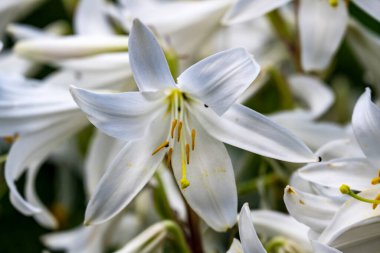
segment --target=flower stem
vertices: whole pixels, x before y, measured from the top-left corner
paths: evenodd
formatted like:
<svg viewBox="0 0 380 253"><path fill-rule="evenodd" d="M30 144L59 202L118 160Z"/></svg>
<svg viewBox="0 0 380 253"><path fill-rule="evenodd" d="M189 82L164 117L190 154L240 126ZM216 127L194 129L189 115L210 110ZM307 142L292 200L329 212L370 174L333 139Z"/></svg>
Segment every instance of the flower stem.
<svg viewBox="0 0 380 253"><path fill-rule="evenodd" d="M185 238L182 230L177 223L176 223L172 221L165 221L165 225L168 231L174 236L176 240L176 244L179 246L180 250L179 252L187 253L191 253L191 251L189 248Z"/></svg>
<svg viewBox="0 0 380 253"><path fill-rule="evenodd" d="M186 201L186 208L188 215L188 223L190 231L191 236L190 240L192 241L190 243L192 250L193 253L203 253L202 239L201 237L199 225L199 218L198 216L187 203Z"/></svg>
<svg viewBox="0 0 380 253"><path fill-rule="evenodd" d="M299 51L296 44L296 40L295 40L292 32L287 24L286 20L282 17L281 13L277 10L274 10L267 15L269 21L280 40L281 40L286 47L291 56L293 56L292 58L294 62L294 65L297 71L301 72L302 70L300 62Z"/></svg>
<svg viewBox="0 0 380 253"><path fill-rule="evenodd" d="M0 158L0 164L4 163L7 159L8 158L8 154L3 154L5 155L1 155Z"/></svg>
<svg viewBox="0 0 380 253"><path fill-rule="evenodd" d="M279 91L282 99L281 100L281 109L292 109L294 106L292 93L287 82L285 78L278 69L274 68L269 68L269 72Z"/></svg>

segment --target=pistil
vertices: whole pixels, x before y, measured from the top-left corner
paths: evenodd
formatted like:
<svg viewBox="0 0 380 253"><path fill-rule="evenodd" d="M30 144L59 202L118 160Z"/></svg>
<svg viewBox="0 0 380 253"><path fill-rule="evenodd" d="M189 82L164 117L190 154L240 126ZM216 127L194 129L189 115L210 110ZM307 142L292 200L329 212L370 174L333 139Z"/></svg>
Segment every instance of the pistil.
<svg viewBox="0 0 380 253"><path fill-rule="evenodd" d="M364 202L368 203L373 204L372 207L374 210L380 203L380 194L377 195L375 199L368 199L360 196L353 192L348 185L344 184L343 183L340 187L340 190L342 194L345 194L350 196L362 202Z"/></svg>

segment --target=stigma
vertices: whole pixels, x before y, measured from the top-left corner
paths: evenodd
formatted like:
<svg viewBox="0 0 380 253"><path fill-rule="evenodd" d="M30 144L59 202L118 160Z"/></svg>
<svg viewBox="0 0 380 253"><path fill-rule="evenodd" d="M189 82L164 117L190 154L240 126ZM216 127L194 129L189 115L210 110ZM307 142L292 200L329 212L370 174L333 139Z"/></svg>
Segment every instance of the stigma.
<svg viewBox="0 0 380 253"><path fill-rule="evenodd" d="M339 0L329 0L329 2L330 6L335 7L337 7L339 3Z"/></svg>

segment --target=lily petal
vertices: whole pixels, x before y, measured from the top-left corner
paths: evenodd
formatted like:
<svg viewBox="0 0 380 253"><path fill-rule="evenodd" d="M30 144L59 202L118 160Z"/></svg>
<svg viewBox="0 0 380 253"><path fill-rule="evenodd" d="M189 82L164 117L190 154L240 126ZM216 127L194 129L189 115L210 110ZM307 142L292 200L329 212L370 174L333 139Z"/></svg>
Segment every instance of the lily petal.
<svg viewBox="0 0 380 253"><path fill-rule="evenodd" d="M55 218L50 212L44 205L38 197L36 191L35 187L36 177L40 167L40 163L31 165L28 171L26 183L26 192L25 190L26 199L30 204L38 208L42 211L34 215L34 217L38 222L41 225L46 228L53 229L54 229L58 228L58 224Z"/></svg>
<svg viewBox="0 0 380 253"><path fill-rule="evenodd" d="M303 224L297 221L291 216L280 212L268 210L254 210L250 212L253 218L254 216L253 224L255 228L258 233L270 237L283 236L292 240L302 245L302 248L311 250L310 247L309 239L307 235L309 228Z"/></svg>
<svg viewBox="0 0 380 253"><path fill-rule="evenodd" d="M70 120L64 119L62 121L55 123L52 127L28 134L24 135L17 141L13 144L9 153L7 161L5 165L5 180L10 190L11 200L12 202L18 210L26 215L29 215L40 212L40 209L25 201L18 191L15 182L27 168L34 164L42 162L51 151L55 147L64 140L66 139L88 124L86 119L78 112L71 115Z"/></svg>
<svg viewBox="0 0 380 253"><path fill-rule="evenodd" d="M239 240L235 238L234 238L232 243L229 249L226 253L243 253L243 249L241 244Z"/></svg>
<svg viewBox="0 0 380 253"><path fill-rule="evenodd" d="M352 253L357 251L348 250L353 247L356 249L368 249L366 245L372 246L377 244L378 247L379 243L378 239L380 235L379 227L380 221L380 208L372 209L372 205L354 199L350 199L344 204L336 214L334 218L318 239L319 242L324 243L343 250L343 252L347 252ZM379 187L361 192L359 195L364 198L371 199L375 199L379 191ZM366 252L373 252L376 247Z"/></svg>
<svg viewBox="0 0 380 253"><path fill-rule="evenodd" d="M328 161L333 159L342 158L365 158L365 156L362 151L360 147L354 139L350 139L346 138L344 139L339 139L331 141L320 147L316 152L318 156L322 157L322 161Z"/></svg>
<svg viewBox="0 0 380 253"><path fill-rule="evenodd" d="M318 79L314 77L305 75L294 75L289 78L289 83L294 95L298 98L302 100L302 102L306 103L310 112L312 117L316 118L320 116L326 112L330 107L334 101L334 93L323 83Z"/></svg>
<svg viewBox="0 0 380 253"><path fill-rule="evenodd" d="M224 231L231 227L236 223L237 209L237 193L235 179L232 164L224 144L209 135L196 120L191 120L191 127L196 130L196 136L195 149L190 152L190 157L189 164L185 164L187 168L186 175L190 185L185 189L181 190L186 200L194 211L211 227L217 231ZM173 169L178 184L182 177L182 163L184 158L179 145L173 149Z"/></svg>
<svg viewBox="0 0 380 253"><path fill-rule="evenodd" d="M248 203L245 203L242 208L240 213L239 220L239 233L241 240L242 247L244 251L245 252L249 252L266 253L266 251L263 246L258 237L255 229L253 224L253 220L251 216L251 212L249 208Z"/></svg>
<svg viewBox="0 0 380 253"><path fill-rule="evenodd" d="M379 1L375 1L357 0L353 0L354 3L368 14L371 16L379 22L380 22L380 3Z"/></svg>
<svg viewBox="0 0 380 253"><path fill-rule="evenodd" d="M374 86L378 91L380 76L380 72L378 66L380 66L380 39L379 35L366 27L361 23L350 20L350 24L349 29L347 35L347 40L355 55L358 60L364 69L368 74L369 78L368 83L377 84Z"/></svg>
<svg viewBox="0 0 380 253"><path fill-rule="evenodd" d="M300 1L299 12L299 25L301 45L301 56L302 66L305 71L320 70L326 69L342 40L346 29L348 18L348 13L346 5L344 1L340 0L337 7L332 7L328 1L302 0L304 1Z"/></svg>
<svg viewBox="0 0 380 253"><path fill-rule="evenodd" d="M377 175L377 170L373 168L366 158L344 158L342 159L335 159L327 162L323 162L316 164L310 164L298 170L299 176L303 179L318 185L326 187L333 188L338 192L339 187L343 184L347 184L354 190L362 190L368 188L370 183L370 179Z"/></svg>
<svg viewBox="0 0 380 253"><path fill-rule="evenodd" d="M91 142L87 157L86 158L84 169L85 169L85 174L86 190L89 197L95 192L96 186L100 180L105 170L110 164L112 160L117 154L120 149L124 146L123 142L117 140L104 134L99 131L97 131Z"/></svg>
<svg viewBox="0 0 380 253"><path fill-rule="evenodd" d="M130 203L151 178L163 159L165 152L161 151L154 155L151 154L158 146L165 141L161 137L166 135L170 124L169 119L162 113L155 118L149 128L150 134L139 140L128 142L118 154L106 171L99 183L94 194L90 200L86 210L85 219L85 224L100 224L110 219L116 215Z"/></svg>
<svg viewBox="0 0 380 253"><path fill-rule="evenodd" d="M352 119L352 125L354 132L355 136L363 151L366 156L373 164L376 168L380 168L380 156L378 152L377 153L377 148L380 142L380 135L378 131L380 127L380 108L374 104L371 100L371 91L368 87L366 90L356 103L353 114Z"/></svg>
<svg viewBox="0 0 380 253"><path fill-rule="evenodd" d="M87 114L90 121L99 129L105 133L113 137L125 140L130 140L142 138L147 130L146 126L152 121L152 113L154 113L160 105L164 111L166 109L162 101L163 97L163 94L159 92L136 92L114 93L106 93L94 92L72 86L70 90L75 100L81 109L83 111Z"/></svg>
<svg viewBox="0 0 380 253"><path fill-rule="evenodd" d="M112 25L108 22L105 10L106 10L106 2L103 0L80 0L76 9L74 17L74 26L76 34L85 35L109 35L113 34Z"/></svg>
<svg viewBox="0 0 380 253"><path fill-rule="evenodd" d="M71 58L89 56L104 53L127 51L128 49L128 37L126 36L72 36L68 36L60 38L53 38L47 37L27 40L18 42L14 48L14 51L21 56L38 61L47 62L54 60L62 60Z"/></svg>
<svg viewBox="0 0 380 253"><path fill-rule="evenodd" d="M106 224L102 226L90 227L81 227L62 232L51 233L44 235L41 239L44 244L48 247L53 250L64 250L69 253L85 253L89 252L94 253L100 253L104 252L104 248L103 241L105 234L109 228L109 225Z"/></svg>
<svg viewBox="0 0 380 253"><path fill-rule="evenodd" d="M221 52L213 55L197 63L186 70L178 77L178 82L181 88L193 95L212 108L220 115L224 113L229 108L257 77L260 71L260 67L250 54L244 48L238 48Z"/></svg>
<svg viewBox="0 0 380 253"><path fill-rule="evenodd" d="M198 106L198 113L196 115L198 119L207 131L213 136L221 141L240 148L265 156L285 161L302 163L307 162L316 162L318 159L305 144L288 131L270 120L264 116L242 105L234 104L221 118L211 110L203 106Z"/></svg>
<svg viewBox="0 0 380 253"><path fill-rule="evenodd" d="M175 83L172 76L163 51L155 38L148 28L137 19L135 19L131 30L129 44L130 64L135 80L140 91L155 91L160 89L171 88L175 87Z"/></svg>
<svg viewBox="0 0 380 253"><path fill-rule="evenodd" d="M278 124L288 129L292 132L309 146L314 149L318 149L323 145L332 140L346 138L347 136L345 129L337 124L330 122L316 122L311 119L311 115L306 112L302 110L294 110L296 111L281 112L274 114L270 115L269 118Z"/></svg>
<svg viewBox="0 0 380 253"><path fill-rule="evenodd" d="M118 20L128 31L132 18L138 18L149 27L154 27L154 31L158 33L162 39L168 39L178 55L187 55L192 56L198 53L199 49L209 37L218 27L221 19L231 4L231 0L206 0L204 1L125 1L123 5L125 12L120 15L116 15Z"/></svg>
<svg viewBox="0 0 380 253"><path fill-rule="evenodd" d="M271 11L280 7L291 1L292 0L238 0L232 8L228 11L223 20L224 23L229 25L249 21L259 17L263 16Z"/></svg>
<svg viewBox="0 0 380 253"><path fill-rule="evenodd" d="M95 55L95 56L84 57L76 59L70 59L61 61L57 64L66 68L79 71L110 71L118 69L123 69L127 72L130 72L129 58L129 54L125 52L120 53L111 53Z"/></svg>
<svg viewBox="0 0 380 253"><path fill-rule="evenodd" d="M287 186L284 191L284 201L287 208L291 216L300 222L308 226L313 230L317 232L322 232L328 225L338 209L338 206L334 202L327 198L315 195L300 191L291 186Z"/></svg>
<svg viewBox="0 0 380 253"><path fill-rule="evenodd" d="M323 244L317 241L311 241L313 248L315 253L342 253L342 252L325 244Z"/></svg>

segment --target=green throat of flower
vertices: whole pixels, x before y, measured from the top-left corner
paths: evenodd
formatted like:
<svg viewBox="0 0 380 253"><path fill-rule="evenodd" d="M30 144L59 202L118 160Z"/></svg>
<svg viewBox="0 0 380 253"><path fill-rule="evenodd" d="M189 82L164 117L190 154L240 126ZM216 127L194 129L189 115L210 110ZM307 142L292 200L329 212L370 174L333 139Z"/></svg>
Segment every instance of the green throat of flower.
<svg viewBox="0 0 380 253"><path fill-rule="evenodd" d="M372 208L374 209L378 208L377 207L380 203L380 194L377 195L375 199L368 199L360 196L351 190L350 186L346 185L347 184L343 184L340 186L340 190L342 194L345 194L350 196L358 200L363 202L372 204ZM380 171L379 169L378 176L372 179L371 184L374 185L380 184Z"/></svg>
<svg viewBox="0 0 380 253"><path fill-rule="evenodd" d="M185 102L189 100L185 93L184 93L178 89L171 89L166 99L168 104L168 111L171 115L171 123L169 127L169 131L168 138L161 144L152 152L152 156L163 150L166 150L166 156L167 166L171 168L171 161L174 148L180 148L181 160L181 166L182 176L180 180L180 184L182 189L187 188L190 184L186 176L187 172L187 167L190 163L190 153L195 150L195 145L196 131L194 128L190 128L188 124L188 117L187 113L185 109Z"/></svg>

